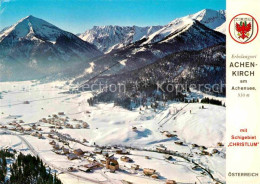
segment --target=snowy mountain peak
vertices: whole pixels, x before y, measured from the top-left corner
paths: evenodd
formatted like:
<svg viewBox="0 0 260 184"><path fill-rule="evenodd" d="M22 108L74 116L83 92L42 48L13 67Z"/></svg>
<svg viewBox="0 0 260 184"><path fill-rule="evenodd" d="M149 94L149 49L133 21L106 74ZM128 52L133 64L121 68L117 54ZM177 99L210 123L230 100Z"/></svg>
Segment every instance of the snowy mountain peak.
<svg viewBox="0 0 260 184"><path fill-rule="evenodd" d="M70 35L66 32L51 24L44 20L35 17L31 15L28 16L20 20L15 24L4 31L0 34L0 42L6 38L11 36L13 41L17 42L23 39L37 40L40 41L48 41L53 43L56 42L57 38L63 34Z"/></svg>
<svg viewBox="0 0 260 184"><path fill-rule="evenodd" d="M171 35L172 35L171 39L172 37L176 36L182 32L188 29L196 22L195 20L188 17L184 17L182 18L178 18L174 20L159 30L150 35L148 38L142 45L149 44L164 40L167 37Z"/></svg>
<svg viewBox="0 0 260 184"><path fill-rule="evenodd" d="M208 9L204 9L194 14L186 16L188 17L196 20L210 28L220 32L225 33L225 31L223 28L225 28L226 16L226 11L224 10L216 10ZM220 30L220 25L221 27L222 25L222 30Z"/></svg>
<svg viewBox="0 0 260 184"><path fill-rule="evenodd" d="M95 46L82 40L73 34L62 30L54 25L44 20L31 16L27 16L16 23L0 32L0 59L1 63L0 76L3 80L27 79L41 77L49 74L53 74L65 70L65 68L72 68L75 63L84 63L88 59L98 56L102 54Z"/></svg>
<svg viewBox="0 0 260 184"><path fill-rule="evenodd" d="M159 41L172 34L181 30L187 29L197 21L203 24L209 28L222 33L225 33L226 12L225 10L219 10L219 11L208 9L204 9L194 14L189 15L184 17L178 18L175 19L161 29L156 32L149 37L147 41L142 44L146 44L153 43Z"/></svg>
<svg viewBox="0 0 260 184"><path fill-rule="evenodd" d="M80 35L79 37L85 41L87 41L97 46L98 49L103 52L110 52L111 50L120 48L126 45L137 41L148 36L163 27L161 26L149 26L145 27L133 26L123 26L111 25L108 25L104 26L95 26L91 29Z"/></svg>

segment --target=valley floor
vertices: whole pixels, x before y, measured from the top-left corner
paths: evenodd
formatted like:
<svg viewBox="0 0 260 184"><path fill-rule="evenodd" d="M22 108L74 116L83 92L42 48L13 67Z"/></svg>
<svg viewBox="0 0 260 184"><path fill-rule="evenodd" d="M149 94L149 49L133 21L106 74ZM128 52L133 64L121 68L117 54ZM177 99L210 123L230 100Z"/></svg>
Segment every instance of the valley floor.
<svg viewBox="0 0 260 184"><path fill-rule="evenodd" d="M148 184L165 183L166 179L174 180L178 183L225 183L225 148L221 144L225 144L225 107L206 104L196 103L169 102L165 105L160 105L156 112L150 108L138 108L131 111L115 106L111 103L89 106L87 100L93 95L89 92L74 94L61 93L68 90L69 86L62 82L44 83L26 81L28 82L12 82L0 83L0 124L1 128L0 137L0 148L8 146L21 152L37 155L49 166L57 170L58 176L64 184L75 183L126 183L126 181L138 184ZM83 157L73 160L68 160L66 155L56 154L49 142L54 139L47 136L55 130L59 133L53 134L66 136L71 151L80 148L85 152L92 152L100 146L105 146L106 152L113 153L118 160L121 169L113 174L104 168L96 169L89 174L78 170L74 172L68 172L66 168L71 167L77 168L90 162ZM57 117L66 119L66 123L72 125L73 129L61 125L61 129L57 129L50 124L39 121L44 118L48 119L59 112L65 112ZM129 157L133 160L132 164L120 160L121 155L110 147L116 146L130 152ZM158 180L143 174L143 168L155 169L158 176ZM15 124L10 124L15 121L19 123L21 119L20 125L29 131L17 131ZM42 133L42 139L32 136L33 131ZM165 158L165 152L160 150L166 150L173 156L169 160ZM87 122L89 128L76 127L83 122ZM134 171L130 168L134 164L140 165L140 169ZM94 159L103 160L102 154L95 154ZM37 126L38 131L29 128ZM67 146L60 142L60 146Z"/></svg>

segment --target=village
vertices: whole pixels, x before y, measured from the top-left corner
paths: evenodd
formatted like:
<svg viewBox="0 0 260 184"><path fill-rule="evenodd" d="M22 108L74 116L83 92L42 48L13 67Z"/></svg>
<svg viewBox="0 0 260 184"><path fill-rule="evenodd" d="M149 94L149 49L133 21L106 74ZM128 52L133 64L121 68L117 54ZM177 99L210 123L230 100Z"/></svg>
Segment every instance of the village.
<svg viewBox="0 0 260 184"><path fill-rule="evenodd" d="M105 126L106 123L96 119L103 124L93 123L94 118L100 118L105 116L97 116L95 107L83 109L85 108L80 109L80 113L71 113L65 108L61 108L65 111L59 111L52 109L52 113L49 111L42 116L37 115L37 119L30 121L24 116L11 115L7 112L0 112L1 116L0 127L2 132L0 136L16 136L21 137L27 141L35 150L40 157L46 160L46 165L52 167L56 164L60 174L70 174L92 178L99 178L98 174L113 181L119 180L123 183L136 183L139 178L146 181L153 181L157 183L173 184L180 183L211 182L215 184L225 183L220 173L218 168L212 168L210 163L216 160L221 160L225 161L225 151L224 142L216 140L215 143L207 146L203 141L199 145L198 141L191 142L188 138L183 138L180 130L169 128L173 122L185 116L190 116L193 112L202 111L200 104L179 104L175 107L163 111L163 114L158 114L158 120L152 122L147 125L139 123L141 117L142 121L150 121L147 117L148 113L143 110L136 110L136 114L130 123L123 124L119 123L107 123L107 126L118 126L128 138L120 139L120 134L113 138L114 132L105 136L111 130L107 130ZM25 100L20 103L26 108L33 103L29 100ZM125 117L126 110L118 109L119 118ZM105 106L102 112L109 116L110 111L105 112L109 106ZM43 112L50 104L46 104L47 106L39 107ZM57 161L61 159L63 164L59 165ZM74 97L82 98L81 97L74 93ZM196 111L190 107L196 106ZM208 104L205 109L212 106ZM155 132L156 134L150 132L149 129ZM217 169L214 173L211 169ZM55 158L52 162L50 157ZM156 127L153 130L150 126ZM146 138L151 136L151 140ZM137 145L132 143L136 141ZM165 168L173 168L168 170Z"/></svg>

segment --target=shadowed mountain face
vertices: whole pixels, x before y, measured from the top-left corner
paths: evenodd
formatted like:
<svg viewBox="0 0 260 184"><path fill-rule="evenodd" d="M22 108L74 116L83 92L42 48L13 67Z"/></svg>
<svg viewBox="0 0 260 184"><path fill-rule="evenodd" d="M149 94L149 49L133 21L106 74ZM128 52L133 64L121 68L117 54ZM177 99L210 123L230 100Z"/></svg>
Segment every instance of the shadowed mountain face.
<svg viewBox="0 0 260 184"><path fill-rule="evenodd" d="M226 69L226 51L225 42L208 48L197 51L183 51L171 54L159 59L153 63L138 69L124 73L106 76L105 75L97 77L93 80L87 83L87 85L82 84L80 90L89 90L88 86L92 84L104 84L104 86L114 85L121 86L124 84L124 88L119 87L115 93L105 89L96 96L94 100L100 102L115 102L120 105L130 109L131 99L137 99L142 96L141 93L145 94L146 97L156 96L156 94L164 94L168 99L175 100L183 100L184 95L182 91L188 91L192 88L209 94L225 96L225 83L226 79L225 75ZM162 97L162 95L158 95L158 97Z"/></svg>
<svg viewBox="0 0 260 184"><path fill-rule="evenodd" d="M22 80L36 78L63 71L65 68L69 68L83 62L87 62L91 58L101 55L102 53L93 45L80 39L73 34L62 30L55 26L41 19L32 16L28 16L18 22L14 25L3 30L0 34L0 80L15 80L17 79Z"/></svg>

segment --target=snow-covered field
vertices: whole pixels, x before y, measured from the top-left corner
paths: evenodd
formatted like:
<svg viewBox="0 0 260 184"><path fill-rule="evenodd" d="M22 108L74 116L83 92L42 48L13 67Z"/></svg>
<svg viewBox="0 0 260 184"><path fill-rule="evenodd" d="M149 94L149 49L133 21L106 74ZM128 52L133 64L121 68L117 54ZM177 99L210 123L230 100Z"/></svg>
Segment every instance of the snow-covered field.
<svg viewBox="0 0 260 184"><path fill-rule="evenodd" d="M166 106L162 106L155 112L150 108L135 109L131 111L122 108L113 104L100 104L93 106L89 106L87 100L93 95L89 92L75 94L60 93L68 90L70 87L63 82L55 82L42 84L36 81L27 81L25 82L12 82L0 83L0 121L0 125L6 125L8 128L13 127L9 123L15 121L23 120L22 126L27 127L31 126L33 123L37 123L42 130L44 139L39 139L29 135L21 135L46 162L56 166L58 168L65 169L71 166L76 166L88 163L86 160L80 160L68 161L66 156L58 155L51 151L52 147L49 143L50 139L44 134L50 132L49 124L39 122L39 120L60 112L65 112L64 117L68 117L68 124L75 125L78 123L72 119L82 120L90 125L88 129L70 129L65 127L56 131L64 134L68 134L73 138L81 141L85 138L88 142L85 146L77 143L69 144L73 148L80 148L83 150L93 151L93 145L119 145L145 149L150 150L155 150L157 146L162 145L169 150L175 151L188 157L205 168L210 169L214 178L221 182L225 183L225 148L217 145L220 142L225 144L225 107L206 104L204 110L201 103L192 103L168 102ZM192 170L193 164L179 157L175 157L170 161L166 161L161 153L147 151L135 150L130 152L130 157L142 168L151 168L156 169L160 176L159 179L152 179L151 177L143 176L141 172L133 174L127 172L128 163L123 163L118 159L122 171L114 173L106 172L102 170L98 170L92 173L77 172L76 175L84 177L82 178L72 177L67 173L60 173L59 177L66 183L84 183L84 178L107 183L119 183L123 180L131 181L133 183L165 183L165 179L173 179L181 183L213 183L213 180L207 175L203 175L202 171ZM0 147L8 146L21 151L30 153L28 146L17 135L5 135L1 129L0 140ZM208 153L215 149L220 152L209 156L198 154L202 151L198 148L192 148L192 144L207 147ZM167 137L163 132L167 131L172 134L177 134L173 137ZM175 141L182 141L183 145L175 144ZM152 158L148 160L144 157L149 155ZM198 96L205 96L201 92ZM116 158L120 158L120 155L115 155ZM132 129L136 126L136 130Z"/></svg>

